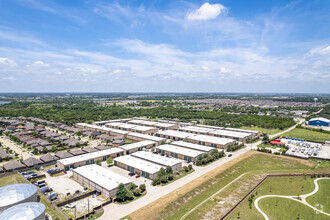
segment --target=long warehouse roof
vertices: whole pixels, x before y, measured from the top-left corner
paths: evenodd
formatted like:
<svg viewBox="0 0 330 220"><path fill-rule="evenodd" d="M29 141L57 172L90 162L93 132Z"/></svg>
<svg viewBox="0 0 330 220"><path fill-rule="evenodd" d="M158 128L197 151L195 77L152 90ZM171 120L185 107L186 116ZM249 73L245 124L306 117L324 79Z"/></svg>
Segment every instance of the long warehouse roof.
<svg viewBox="0 0 330 220"><path fill-rule="evenodd" d="M158 164L165 166L174 166L174 165L182 163L183 162L174 159L162 156L148 152L143 151L139 151L132 154L130 155L136 157L137 157L141 159L147 160L152 162Z"/></svg>
<svg viewBox="0 0 330 220"><path fill-rule="evenodd" d="M222 138L213 136L203 135L194 135L196 136L191 136L187 138L189 139L204 142L212 143L215 144L224 145L229 144L235 142L235 140L228 138Z"/></svg>
<svg viewBox="0 0 330 220"><path fill-rule="evenodd" d="M68 158L58 160L58 162L62 163L64 166L76 163L83 161L89 160L100 157L107 156L113 154L124 152L122 149L118 148L112 148L108 149L95 152L85 154Z"/></svg>
<svg viewBox="0 0 330 220"><path fill-rule="evenodd" d="M157 149L171 152L176 153L187 156L192 157L196 157L200 155L205 153L205 152L189 149L182 147L166 144L165 145L161 145L155 148L157 148Z"/></svg>
<svg viewBox="0 0 330 220"><path fill-rule="evenodd" d="M102 167L95 164L91 164L91 165L82 166L75 169L73 171L83 176L93 182L97 184L110 191L117 188L120 183L122 183L125 185L129 183L134 182L133 181L110 170Z"/></svg>
<svg viewBox="0 0 330 220"><path fill-rule="evenodd" d="M125 150L129 150L133 149L147 146L155 144L155 142L154 141L146 140L144 141L142 141L130 144L120 146L118 147Z"/></svg>
<svg viewBox="0 0 330 220"><path fill-rule="evenodd" d="M196 144L191 143L182 141L175 141L170 143L172 144L170 145L174 145L182 147L191 149L200 151L207 152L214 150L215 148L207 146Z"/></svg>
<svg viewBox="0 0 330 220"><path fill-rule="evenodd" d="M106 127L105 127L94 125L83 123L78 123L75 125L86 127L91 129L100 130L106 132L111 132L125 135L129 132L126 131L123 131L118 129L114 129Z"/></svg>
<svg viewBox="0 0 330 220"><path fill-rule="evenodd" d="M207 128L192 126L186 126L188 127L183 127L179 129L182 130L186 132L189 131L195 132L206 133L211 132L216 130L214 129Z"/></svg>
<svg viewBox="0 0 330 220"><path fill-rule="evenodd" d="M148 140L159 142L160 141L165 141L166 139L167 138L163 138L150 135L146 134L131 132L127 134L129 135L127 136L130 136L142 138Z"/></svg>
<svg viewBox="0 0 330 220"><path fill-rule="evenodd" d="M194 136L193 135L186 132L182 132L173 130L163 130L165 131L160 131L156 132L156 134L168 136L172 136L184 139L190 136Z"/></svg>
<svg viewBox="0 0 330 220"><path fill-rule="evenodd" d="M225 136L239 138L245 138L251 136L251 134L249 133L238 132L226 130L215 130L215 131L208 133L211 134Z"/></svg>
<svg viewBox="0 0 330 220"><path fill-rule="evenodd" d="M151 162L150 162L137 158L127 155L125 156L123 156L115 158L114 161L116 161L125 164L129 166L140 170L148 173L153 174L157 173L160 169L160 168L164 167Z"/></svg>

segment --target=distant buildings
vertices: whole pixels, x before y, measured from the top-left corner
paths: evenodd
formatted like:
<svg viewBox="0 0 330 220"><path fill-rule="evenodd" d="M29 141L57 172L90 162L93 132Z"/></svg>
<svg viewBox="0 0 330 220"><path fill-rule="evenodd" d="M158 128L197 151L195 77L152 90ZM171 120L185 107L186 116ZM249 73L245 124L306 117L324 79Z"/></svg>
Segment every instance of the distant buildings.
<svg viewBox="0 0 330 220"><path fill-rule="evenodd" d="M325 118L320 117L318 118L313 118L308 121L308 125L313 126L322 126L329 127L330 121L330 120Z"/></svg>

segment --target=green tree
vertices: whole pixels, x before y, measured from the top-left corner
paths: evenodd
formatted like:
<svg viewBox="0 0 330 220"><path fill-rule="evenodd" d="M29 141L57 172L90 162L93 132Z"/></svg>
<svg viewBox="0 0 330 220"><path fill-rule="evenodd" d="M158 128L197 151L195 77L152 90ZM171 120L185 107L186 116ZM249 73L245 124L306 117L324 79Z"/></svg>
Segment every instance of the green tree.
<svg viewBox="0 0 330 220"><path fill-rule="evenodd" d="M132 189L133 191L136 187L134 183L130 183L128 187L128 190L132 191Z"/></svg>
<svg viewBox="0 0 330 220"><path fill-rule="evenodd" d="M124 201L126 200L128 196L128 192L123 183L120 183L117 188L116 193L116 199L119 201Z"/></svg>
<svg viewBox="0 0 330 220"><path fill-rule="evenodd" d="M36 148L34 148L33 153L35 155L39 154L38 153L38 149Z"/></svg>
<svg viewBox="0 0 330 220"><path fill-rule="evenodd" d="M46 147L43 147L42 150L42 151L45 155L48 151Z"/></svg>
<svg viewBox="0 0 330 220"><path fill-rule="evenodd" d="M101 161L100 160L96 160L95 164L101 166Z"/></svg>
<svg viewBox="0 0 330 220"><path fill-rule="evenodd" d="M110 156L108 159L107 157L106 163L109 165L113 163L113 160Z"/></svg>
<svg viewBox="0 0 330 220"><path fill-rule="evenodd" d="M172 174L173 172L173 171L172 167L168 165L167 167L166 165L166 172L167 176L168 174Z"/></svg>
<svg viewBox="0 0 330 220"><path fill-rule="evenodd" d="M141 184L139 187L142 193L146 190L146 185L145 184Z"/></svg>

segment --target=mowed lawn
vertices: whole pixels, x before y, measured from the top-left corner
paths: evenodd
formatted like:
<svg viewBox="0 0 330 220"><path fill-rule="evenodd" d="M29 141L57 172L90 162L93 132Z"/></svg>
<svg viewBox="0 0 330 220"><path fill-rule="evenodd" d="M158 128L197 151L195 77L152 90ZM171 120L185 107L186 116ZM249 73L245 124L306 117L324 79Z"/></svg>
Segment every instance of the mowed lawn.
<svg viewBox="0 0 330 220"><path fill-rule="evenodd" d="M311 168L302 160L293 160L282 157L277 157L266 154L259 154L250 157L240 162L221 173L210 180L202 184L190 192L183 195L163 208L161 213L157 214L153 212L153 216L149 216L150 219L180 219L183 215L209 197L230 182L242 174L249 171L253 171L261 173L266 173L279 172L283 173L288 172L302 172ZM187 216L189 220L189 217L194 216L193 212L192 215ZM202 210L195 210L199 212L205 212Z"/></svg>
<svg viewBox="0 0 330 220"><path fill-rule="evenodd" d="M306 201L311 205L325 212L330 213L330 179L324 179L323 180L319 180L318 179L319 191L315 194L306 198Z"/></svg>
<svg viewBox="0 0 330 220"><path fill-rule="evenodd" d="M0 187L11 184L23 183L27 183L25 179L21 176L19 174L15 174L9 176L0 178ZM63 216L51 206L49 202L41 196L40 195L38 191L38 193L41 199L41 203L42 203L45 205L46 209L46 213L47 213L53 217L51 218L55 220L56 218L60 220L65 220L65 217Z"/></svg>
<svg viewBox="0 0 330 220"><path fill-rule="evenodd" d="M329 219L329 217L323 214L317 212L305 205L296 201L290 199L282 198L274 198L270 197L272 198L265 198L260 200L259 202L259 206L263 211L271 220L294 219L318 220L324 220Z"/></svg>
<svg viewBox="0 0 330 220"><path fill-rule="evenodd" d="M296 128L292 130L283 134L282 136L285 137L300 138L306 140L320 142L330 141L330 134L320 132L316 131L312 131L305 129L300 128Z"/></svg>
<svg viewBox="0 0 330 220"><path fill-rule="evenodd" d="M260 196L267 195L280 195L295 196L309 193L314 190L314 186L313 179L309 177L276 177L272 178L269 178L263 183L252 193L255 197L254 196L253 202L252 209L250 209L248 199L249 197L242 202L226 219L236 219L238 211L240 214L241 219L263 219L263 217L256 209L254 205L254 200ZM286 212L291 213L291 211L285 210L281 210L281 212ZM266 197L258 202L260 203L267 199ZM301 219L310 219L303 216ZM284 219L294 219L293 218L286 218L281 218ZM309 208L306 206L307 210ZM282 219L278 218L276 219Z"/></svg>
<svg viewBox="0 0 330 220"><path fill-rule="evenodd" d="M282 131L283 130L277 129L269 129L257 127L250 127L244 126L239 129L242 129L251 130L255 131L259 131L260 133L264 133L272 135L278 133Z"/></svg>

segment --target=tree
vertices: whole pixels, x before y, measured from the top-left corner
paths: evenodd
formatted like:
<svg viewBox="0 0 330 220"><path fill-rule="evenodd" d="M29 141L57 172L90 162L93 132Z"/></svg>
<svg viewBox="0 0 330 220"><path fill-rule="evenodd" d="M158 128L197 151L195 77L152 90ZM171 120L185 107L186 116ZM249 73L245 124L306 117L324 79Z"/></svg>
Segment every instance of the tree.
<svg viewBox="0 0 330 220"><path fill-rule="evenodd" d="M95 164L101 166L101 161L100 160L96 160Z"/></svg>
<svg viewBox="0 0 330 220"><path fill-rule="evenodd" d="M133 194L136 196L140 196L142 191L140 190L142 189L137 188L133 190Z"/></svg>
<svg viewBox="0 0 330 220"><path fill-rule="evenodd" d="M169 175L167 174L172 174L173 172L172 167L168 165L167 167L166 165L166 174Z"/></svg>
<svg viewBox="0 0 330 220"><path fill-rule="evenodd" d="M192 165L190 163L188 166L189 171L190 170L192 170Z"/></svg>
<svg viewBox="0 0 330 220"><path fill-rule="evenodd" d="M120 201L124 201L126 200L128 196L128 192L123 183L120 183L117 188L116 193L116 199Z"/></svg>
<svg viewBox="0 0 330 220"><path fill-rule="evenodd" d="M185 172L188 172L189 170L190 169L186 166L183 167L183 168Z"/></svg>
<svg viewBox="0 0 330 220"><path fill-rule="evenodd" d="M33 154L37 155L38 154L38 150L39 149L35 148L34 147Z"/></svg>
<svg viewBox="0 0 330 220"><path fill-rule="evenodd" d="M128 187L128 190L132 191L132 189L133 191L136 187L134 183L130 183Z"/></svg>
<svg viewBox="0 0 330 220"><path fill-rule="evenodd" d="M270 140L267 134L264 134L263 139L262 140L264 144L268 144Z"/></svg>
<svg viewBox="0 0 330 220"><path fill-rule="evenodd" d="M113 163L113 160L110 156L108 159L107 157L106 163L109 165Z"/></svg>
<svg viewBox="0 0 330 220"><path fill-rule="evenodd" d="M142 193L146 190L146 185L145 184L141 184L139 187L139 189L140 189Z"/></svg>
<svg viewBox="0 0 330 220"><path fill-rule="evenodd" d="M156 177L158 178L153 179L152 184L154 186L158 185L159 183L160 185L161 180L160 182L160 178Z"/></svg>
<svg viewBox="0 0 330 220"><path fill-rule="evenodd" d="M42 150L42 151L45 155L48 151L46 147L43 147Z"/></svg>
<svg viewBox="0 0 330 220"><path fill-rule="evenodd" d="M157 177L160 178L166 175L166 172L164 168L162 168L164 167L160 168L159 173L158 171Z"/></svg>
<svg viewBox="0 0 330 220"><path fill-rule="evenodd" d="M57 147L53 145L51 148L51 151L54 152L57 150Z"/></svg>

